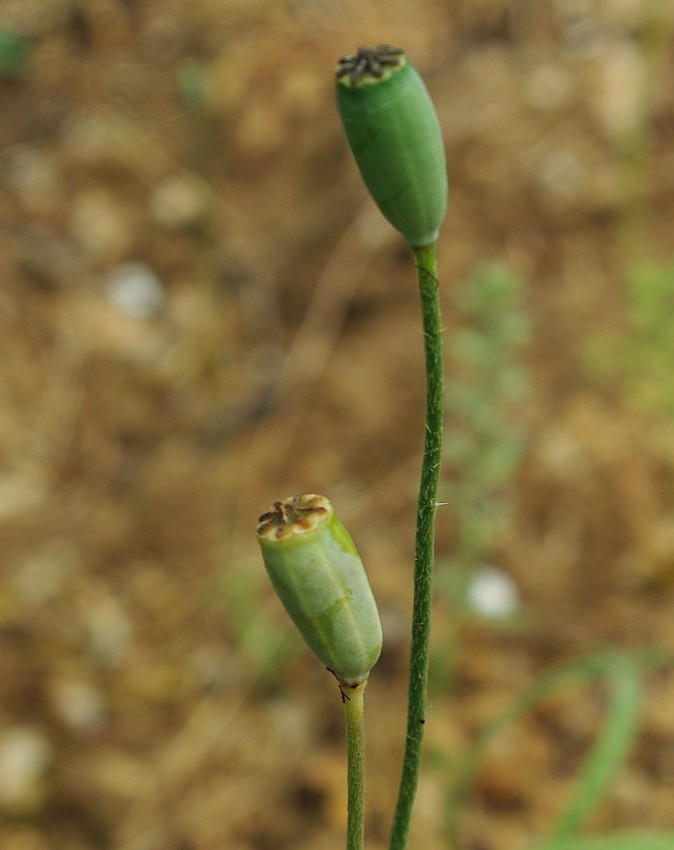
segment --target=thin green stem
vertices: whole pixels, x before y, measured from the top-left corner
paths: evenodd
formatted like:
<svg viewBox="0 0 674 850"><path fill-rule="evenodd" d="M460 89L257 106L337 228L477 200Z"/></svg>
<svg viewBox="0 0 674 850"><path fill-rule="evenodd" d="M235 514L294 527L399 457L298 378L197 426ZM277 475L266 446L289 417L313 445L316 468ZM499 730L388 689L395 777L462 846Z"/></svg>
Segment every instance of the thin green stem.
<svg viewBox="0 0 674 850"><path fill-rule="evenodd" d="M411 650L406 741L400 785L389 846L391 850L404 850L408 838L410 822L418 781L426 710L435 536L435 518L437 507L437 494L441 461L444 411L443 404L443 358L441 317L437 268L437 243L425 248L414 250L417 265L423 322L426 376L426 414L424 448L417 513Z"/></svg>
<svg viewBox="0 0 674 850"><path fill-rule="evenodd" d="M354 687L341 686L344 704L347 742L347 796L348 804L346 850L364 850L365 777L364 722L364 693L367 682L364 682Z"/></svg>

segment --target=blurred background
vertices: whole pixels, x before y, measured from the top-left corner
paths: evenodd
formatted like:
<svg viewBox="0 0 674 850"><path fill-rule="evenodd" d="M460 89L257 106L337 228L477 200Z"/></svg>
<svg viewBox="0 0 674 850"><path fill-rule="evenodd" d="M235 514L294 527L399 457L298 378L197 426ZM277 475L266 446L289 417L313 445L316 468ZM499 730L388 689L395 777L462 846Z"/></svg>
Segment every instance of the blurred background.
<svg viewBox="0 0 674 850"><path fill-rule="evenodd" d="M90 0L1 0L0 13L0 840L3 850L336 850L344 845L345 795L342 711L336 684L302 645L270 590L253 537L257 518L274 500L301 491L327 494L360 547L381 609L387 645L368 686L368 847L385 848L403 745L414 516L423 424L423 366L415 275L408 251L367 198L341 133L332 93L337 57L361 45L389 42L406 48L437 104L446 139L450 192L439 257L448 342L448 435L438 527L438 572L426 755L411 847L516 850L544 835L561 811L611 701L603 676L550 689L495 737L462 787L457 776L475 735L554 669L610 651L634 659L665 648L659 661L637 663L640 711L619 769L586 824L589 830L674 826L674 417L674 6L645 0Z"/></svg>

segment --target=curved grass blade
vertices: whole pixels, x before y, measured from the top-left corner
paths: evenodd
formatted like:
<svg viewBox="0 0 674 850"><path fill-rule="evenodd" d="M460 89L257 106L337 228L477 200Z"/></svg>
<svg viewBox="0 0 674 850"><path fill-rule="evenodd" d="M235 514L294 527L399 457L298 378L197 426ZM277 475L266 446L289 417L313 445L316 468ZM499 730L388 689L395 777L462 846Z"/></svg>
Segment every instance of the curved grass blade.
<svg viewBox="0 0 674 850"><path fill-rule="evenodd" d="M634 744L638 733L642 691L641 676L642 670L633 657L616 655L607 671L611 689L611 701L605 718L605 722L579 772L574 794L565 811L552 831L552 839L563 838L576 834L603 795ZM555 843L543 844L549 850Z"/></svg>
<svg viewBox="0 0 674 850"><path fill-rule="evenodd" d="M530 850L671 850L674 846L674 832L639 832L610 833L593 836L555 838L542 845L538 845Z"/></svg>
<svg viewBox="0 0 674 850"><path fill-rule="evenodd" d="M606 677L621 663L631 662L636 669L643 670L667 661L668 655L655 649L635 656L625 656L614 651L602 652L583 658L578 661L551 671L536 681L528 688L522 691L504 711L493 719L474 740L471 747L453 768L455 777L454 786L449 796L446 819L448 834L451 846L458 846L459 824L472 783L478 771L481 759L491 742L552 693L567 687L579 684L590 684Z"/></svg>

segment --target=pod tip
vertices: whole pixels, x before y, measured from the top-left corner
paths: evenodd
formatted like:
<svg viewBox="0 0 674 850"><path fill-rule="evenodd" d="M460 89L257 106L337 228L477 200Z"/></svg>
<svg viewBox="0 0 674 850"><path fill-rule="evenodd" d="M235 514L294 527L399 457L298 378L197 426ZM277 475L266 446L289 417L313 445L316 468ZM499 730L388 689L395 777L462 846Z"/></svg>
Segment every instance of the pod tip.
<svg viewBox="0 0 674 850"><path fill-rule="evenodd" d="M394 69L406 64L407 60L406 52L401 48L388 44L380 44L373 48L360 46L355 53L347 54L340 57L336 71L336 77L342 84L353 87L363 83L379 81L388 77Z"/></svg>
<svg viewBox="0 0 674 850"><path fill-rule="evenodd" d="M282 540L315 530L319 525L333 514L333 509L329 499L316 494L299 494L282 500L278 500L273 503L269 511L259 517L257 529L257 535L259 539Z"/></svg>

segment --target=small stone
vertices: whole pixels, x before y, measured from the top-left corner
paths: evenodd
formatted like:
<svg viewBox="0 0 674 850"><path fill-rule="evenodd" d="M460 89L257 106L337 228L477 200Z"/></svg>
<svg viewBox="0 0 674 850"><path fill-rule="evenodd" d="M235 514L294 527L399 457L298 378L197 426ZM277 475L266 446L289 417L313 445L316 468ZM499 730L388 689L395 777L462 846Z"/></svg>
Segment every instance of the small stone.
<svg viewBox="0 0 674 850"><path fill-rule="evenodd" d="M26 558L17 569L11 581L11 588L23 610L31 610L48 603L59 595L62 589L65 581L79 562L79 555L74 545L64 540L54 540Z"/></svg>
<svg viewBox="0 0 674 850"><path fill-rule="evenodd" d="M14 726L0 734L0 805L8 809L23 811L33 809L40 801L41 795L40 782L51 760L52 754L51 744L43 733L29 726Z"/></svg>
<svg viewBox="0 0 674 850"><path fill-rule="evenodd" d="M175 229L192 225L201 220L207 211L208 197L208 188L201 179L194 175L182 174L172 176L159 183L154 190L150 200L150 209L153 219L163 226Z"/></svg>
<svg viewBox="0 0 674 850"><path fill-rule="evenodd" d="M160 313L164 305L164 291L162 283L156 274L145 265L138 263L123 263L115 268L108 279L107 290L108 298L124 313L132 318L145 319L151 318Z"/></svg>
<svg viewBox="0 0 674 850"><path fill-rule="evenodd" d="M490 619L499 619L513 616L520 609L520 597L517 587L512 579L503 571L495 567L486 565L477 569L468 588L467 598L470 606L475 612Z"/></svg>
<svg viewBox="0 0 674 850"><path fill-rule="evenodd" d="M134 228L131 220L126 211L109 191L97 188L82 192L74 199L70 224L71 231L89 261L95 265L101 266L116 262L131 250L135 237Z"/></svg>
<svg viewBox="0 0 674 850"><path fill-rule="evenodd" d="M113 665L119 662L131 645L133 638L133 628L125 610L115 598L109 595L96 595L86 601L86 615L89 632L90 648L95 657L107 665Z"/></svg>
<svg viewBox="0 0 674 850"><path fill-rule="evenodd" d="M4 152L1 171L3 181L17 197L26 214L42 219L61 210L64 191L58 168L55 159L35 146L22 144L13 146Z"/></svg>
<svg viewBox="0 0 674 850"><path fill-rule="evenodd" d="M52 686L52 700L56 712L65 725L77 732L87 735L92 735L100 731L105 722L106 714L105 704L101 693L91 685L83 681L67 680L57 681Z"/></svg>
<svg viewBox="0 0 674 850"><path fill-rule="evenodd" d="M622 41L606 47L601 53L598 59L594 81L594 110L603 130L609 138L620 139L639 132L644 119L644 98L646 67L639 47L628 41Z"/></svg>

